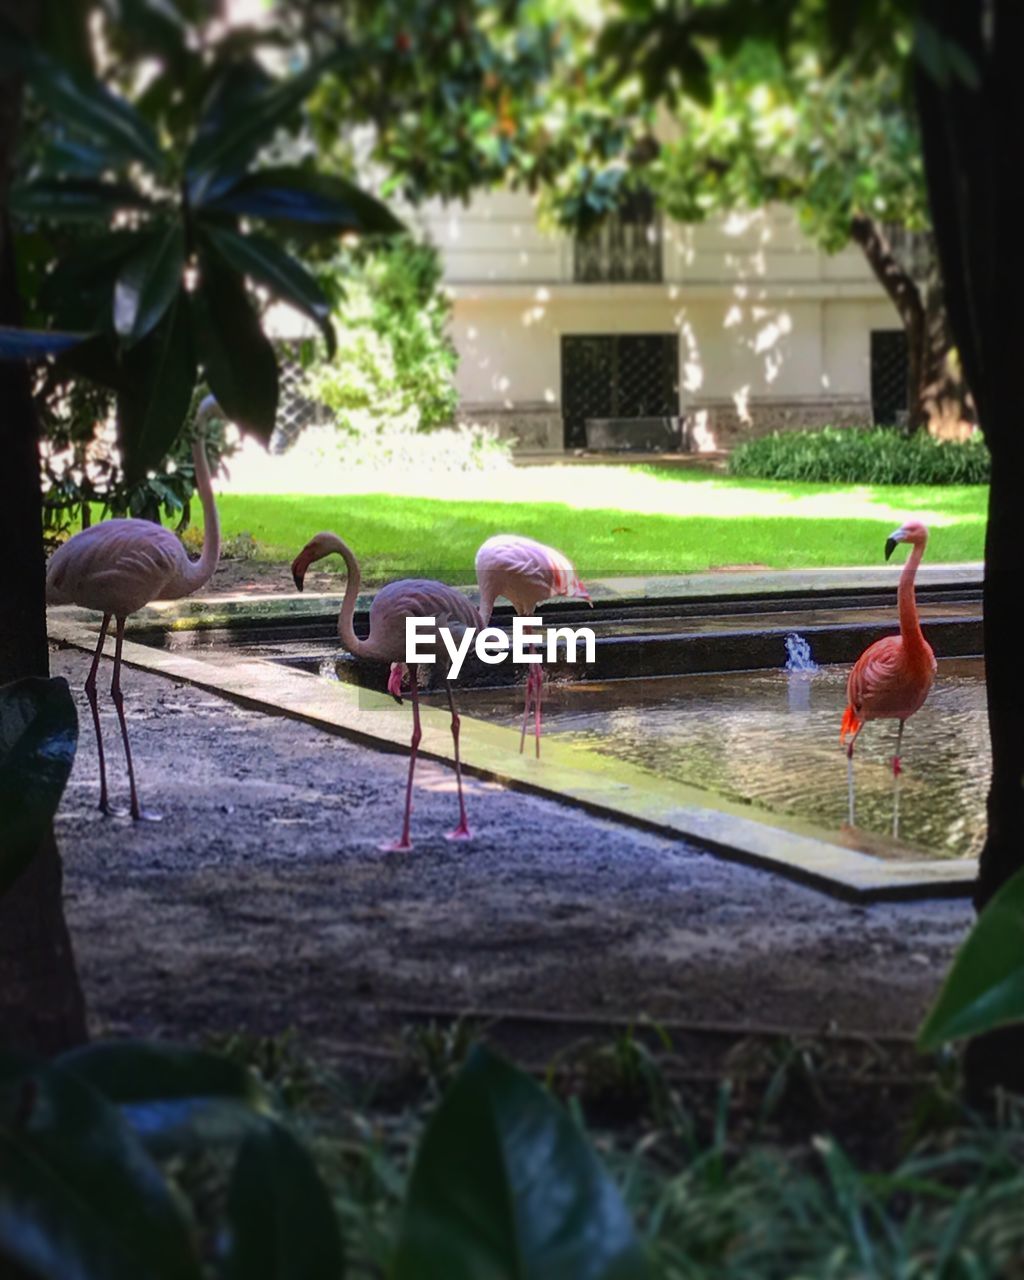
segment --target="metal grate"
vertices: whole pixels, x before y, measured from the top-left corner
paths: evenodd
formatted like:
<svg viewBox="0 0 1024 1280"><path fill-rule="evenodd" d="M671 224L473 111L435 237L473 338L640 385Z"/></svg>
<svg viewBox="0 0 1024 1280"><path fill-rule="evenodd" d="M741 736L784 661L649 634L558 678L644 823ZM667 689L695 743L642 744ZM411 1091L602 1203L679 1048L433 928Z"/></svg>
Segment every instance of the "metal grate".
<svg viewBox="0 0 1024 1280"><path fill-rule="evenodd" d="M660 219L651 193L641 191L629 194L616 212L607 216L599 226L576 239L574 246L574 280L578 283L604 283L627 282L656 283L662 280L662 260Z"/></svg>
<svg viewBox="0 0 1024 1280"><path fill-rule="evenodd" d="M678 335L664 334L567 335L562 337L562 403L566 447L581 447L586 443L586 419L671 417L679 414Z"/></svg>
<svg viewBox="0 0 1024 1280"><path fill-rule="evenodd" d="M305 377L305 371L294 347L288 343L277 346L279 378L279 400L275 430L270 447L272 453L283 453L292 445L305 427L330 421L330 409L305 395L302 389Z"/></svg>
<svg viewBox="0 0 1024 1280"><path fill-rule="evenodd" d="M906 333L902 330L873 330L870 335L870 365L872 416L876 425L892 426L905 425L908 417L908 362Z"/></svg>

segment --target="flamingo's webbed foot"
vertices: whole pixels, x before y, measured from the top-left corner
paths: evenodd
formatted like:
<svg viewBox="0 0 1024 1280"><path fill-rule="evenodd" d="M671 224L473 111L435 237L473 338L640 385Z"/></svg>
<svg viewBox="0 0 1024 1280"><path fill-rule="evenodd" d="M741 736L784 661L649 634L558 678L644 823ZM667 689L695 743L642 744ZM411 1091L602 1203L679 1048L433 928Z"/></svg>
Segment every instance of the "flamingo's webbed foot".
<svg viewBox="0 0 1024 1280"><path fill-rule="evenodd" d="M402 853L411 852L414 847L411 840L403 840L401 838L392 842L386 842L382 843L377 846L379 852L386 853Z"/></svg>
<svg viewBox="0 0 1024 1280"><path fill-rule="evenodd" d="M445 834L446 839L453 842L460 841L469 841L472 837L472 833L466 820L462 820L455 829Z"/></svg>
<svg viewBox="0 0 1024 1280"><path fill-rule="evenodd" d="M99 809L104 816L111 817L121 818L129 816L129 810L120 808L114 806L106 799L101 799L98 806Z"/></svg>
<svg viewBox="0 0 1024 1280"><path fill-rule="evenodd" d="M149 822L155 823L163 821L163 815L154 811L138 808L131 811L132 820L136 822Z"/></svg>

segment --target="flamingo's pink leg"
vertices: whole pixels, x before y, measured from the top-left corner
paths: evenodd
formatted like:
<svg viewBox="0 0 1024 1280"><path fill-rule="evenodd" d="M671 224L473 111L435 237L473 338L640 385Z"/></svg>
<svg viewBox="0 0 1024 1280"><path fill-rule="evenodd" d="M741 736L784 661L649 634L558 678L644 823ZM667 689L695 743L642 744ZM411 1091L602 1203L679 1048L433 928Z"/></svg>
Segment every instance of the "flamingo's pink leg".
<svg viewBox="0 0 1024 1280"><path fill-rule="evenodd" d="M521 730L520 753L524 753L526 731L529 718L533 688L533 683L532 666L528 672L525 689L523 717Z"/></svg>
<svg viewBox="0 0 1024 1280"><path fill-rule="evenodd" d="M898 839L899 833L900 805L900 777L902 772L901 757L901 749L905 720L901 719L899 723L896 751L893 757L892 764L894 782L893 786L894 794L893 817L893 837Z"/></svg>
<svg viewBox="0 0 1024 1280"><path fill-rule="evenodd" d="M454 743L455 765L459 802L460 818L459 825L445 836L450 840L465 840L471 838L471 834L464 799L459 746L460 728L461 721L456 708L450 683L446 682L446 686L451 713L451 729Z"/></svg>
<svg viewBox="0 0 1024 1280"><path fill-rule="evenodd" d="M123 811L113 809L109 803L104 746L103 744L96 688L97 672L111 616L110 614L104 614L96 650L84 688L91 710L97 744L100 778L100 791L99 808L105 815L122 816Z"/></svg>
<svg viewBox="0 0 1024 1280"><path fill-rule="evenodd" d="M538 664L536 668L534 691L534 702L536 758L540 759L541 739L542 707L543 683L543 668Z"/></svg>
<svg viewBox="0 0 1024 1280"><path fill-rule="evenodd" d="M414 773L418 748L422 736L420 720L417 667L411 664L408 669L410 676L410 688L413 712L413 729L410 741L410 754L403 829L401 838L396 842L379 846L381 852L407 852L412 850L411 833L411 816Z"/></svg>
<svg viewBox="0 0 1024 1280"><path fill-rule="evenodd" d="M110 693L118 715L122 736L128 772L130 791L130 813L134 820L161 821L161 815L142 810L139 805L131 751L124 708L124 701L120 686L120 677L125 619L123 616L116 619L116 633L113 675Z"/></svg>
<svg viewBox="0 0 1024 1280"><path fill-rule="evenodd" d="M846 747L847 761L848 801L848 822L850 827L855 827L855 803L854 780L853 761L854 743L865 722L861 721L853 732L849 742Z"/></svg>

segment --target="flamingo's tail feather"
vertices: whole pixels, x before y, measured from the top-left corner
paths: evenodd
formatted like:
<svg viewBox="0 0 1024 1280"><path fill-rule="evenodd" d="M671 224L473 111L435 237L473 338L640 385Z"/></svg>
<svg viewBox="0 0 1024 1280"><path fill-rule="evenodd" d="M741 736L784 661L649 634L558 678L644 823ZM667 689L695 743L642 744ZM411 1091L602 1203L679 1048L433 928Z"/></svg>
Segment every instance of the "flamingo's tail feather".
<svg viewBox="0 0 1024 1280"><path fill-rule="evenodd" d="M845 744L847 735L856 736L860 729L863 722L857 715L852 705L848 705L845 710L840 731L840 742Z"/></svg>

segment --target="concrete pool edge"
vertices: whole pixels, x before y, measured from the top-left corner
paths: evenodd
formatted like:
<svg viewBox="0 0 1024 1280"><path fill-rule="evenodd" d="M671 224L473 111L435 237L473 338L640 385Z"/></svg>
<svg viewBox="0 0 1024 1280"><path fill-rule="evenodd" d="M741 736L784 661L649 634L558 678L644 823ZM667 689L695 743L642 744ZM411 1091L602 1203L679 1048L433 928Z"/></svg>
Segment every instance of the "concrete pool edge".
<svg viewBox="0 0 1024 1280"><path fill-rule="evenodd" d="M519 752L519 732L462 715L462 758L466 773L569 804L598 816L618 820L673 838L683 838L722 858L774 872L840 898L859 903L969 895L977 869L972 859L933 859L892 862L828 840L824 834L796 821L781 820L692 787L667 782L647 772L576 745L548 742L542 762ZM328 684L319 677L256 657L226 665L126 640L122 657L129 666L188 683L256 710L284 715L380 749L404 752L408 748L409 714L385 694L348 684ZM421 754L450 766L453 762L448 711L423 705ZM88 651L95 649L97 625L51 613L47 632L53 642ZM111 657L114 643L108 637L105 653Z"/></svg>

